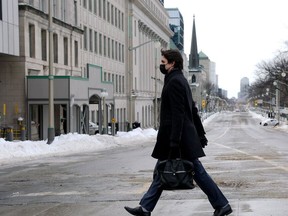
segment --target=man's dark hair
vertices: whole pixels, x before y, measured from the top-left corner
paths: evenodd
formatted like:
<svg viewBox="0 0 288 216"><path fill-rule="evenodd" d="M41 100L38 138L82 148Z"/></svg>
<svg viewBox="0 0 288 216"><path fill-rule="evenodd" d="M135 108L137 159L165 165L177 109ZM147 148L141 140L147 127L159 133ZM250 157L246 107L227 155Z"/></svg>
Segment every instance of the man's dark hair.
<svg viewBox="0 0 288 216"><path fill-rule="evenodd" d="M161 50L161 55L165 57L168 61L168 63L173 63L174 60L175 63L174 68L179 68L177 69L183 70L183 59L181 54L178 50L174 49L170 49L168 50Z"/></svg>

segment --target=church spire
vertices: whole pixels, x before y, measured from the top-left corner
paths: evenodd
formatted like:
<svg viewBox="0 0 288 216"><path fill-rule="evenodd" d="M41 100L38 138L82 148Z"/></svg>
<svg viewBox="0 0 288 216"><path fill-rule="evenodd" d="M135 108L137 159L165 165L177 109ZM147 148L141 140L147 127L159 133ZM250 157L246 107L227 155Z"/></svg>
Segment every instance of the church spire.
<svg viewBox="0 0 288 216"><path fill-rule="evenodd" d="M195 15L193 15L193 22L192 37L190 53L189 58L189 69L198 69L199 67L199 58L197 44L196 30L195 21Z"/></svg>

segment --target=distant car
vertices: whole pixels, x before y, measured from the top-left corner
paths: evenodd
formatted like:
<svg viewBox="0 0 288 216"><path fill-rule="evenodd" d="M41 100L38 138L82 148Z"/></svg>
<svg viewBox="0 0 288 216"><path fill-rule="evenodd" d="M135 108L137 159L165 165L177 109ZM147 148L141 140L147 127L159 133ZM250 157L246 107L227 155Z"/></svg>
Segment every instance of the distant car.
<svg viewBox="0 0 288 216"><path fill-rule="evenodd" d="M93 122L89 121L89 135L94 135L99 133L99 128L98 124L97 124ZM108 126L108 134L112 134L111 126Z"/></svg>
<svg viewBox="0 0 288 216"><path fill-rule="evenodd" d="M279 125L279 123L277 119L267 119L262 122L260 122L260 125L267 126L275 126Z"/></svg>

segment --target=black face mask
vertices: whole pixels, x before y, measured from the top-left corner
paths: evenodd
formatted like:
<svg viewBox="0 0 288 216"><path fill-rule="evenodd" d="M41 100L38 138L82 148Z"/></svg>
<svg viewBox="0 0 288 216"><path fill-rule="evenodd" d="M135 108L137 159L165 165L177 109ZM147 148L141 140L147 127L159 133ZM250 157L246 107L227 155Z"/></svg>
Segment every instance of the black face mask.
<svg viewBox="0 0 288 216"><path fill-rule="evenodd" d="M160 68L161 73L165 75L168 74L168 70L165 68L165 64L160 64L159 70Z"/></svg>

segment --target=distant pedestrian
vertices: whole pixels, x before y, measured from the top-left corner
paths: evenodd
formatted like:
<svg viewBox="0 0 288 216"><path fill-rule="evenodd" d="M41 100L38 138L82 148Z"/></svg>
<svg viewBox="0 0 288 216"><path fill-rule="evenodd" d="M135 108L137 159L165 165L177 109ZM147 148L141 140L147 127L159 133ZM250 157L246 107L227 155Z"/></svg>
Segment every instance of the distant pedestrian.
<svg viewBox="0 0 288 216"><path fill-rule="evenodd" d="M168 156L171 151L173 158L179 157L179 147L180 149L182 158L193 162L195 169L194 180L201 189L207 196L210 203L215 210L213 216L222 216L229 215L232 211L231 207L223 194L211 177L207 173L198 158L205 156L203 149L207 145L208 141L205 136L205 132L196 107L192 97L191 89L187 81L182 72L183 68L183 59L179 51L175 50L161 50L162 57L160 66L160 70L165 76L164 84L161 97L160 125L155 146L151 156L158 159L157 165L159 161L168 159ZM150 187L140 201L140 206L134 208L124 207L130 214L137 216L150 216L156 205L162 193L161 182L157 172L154 172L154 177Z"/></svg>

